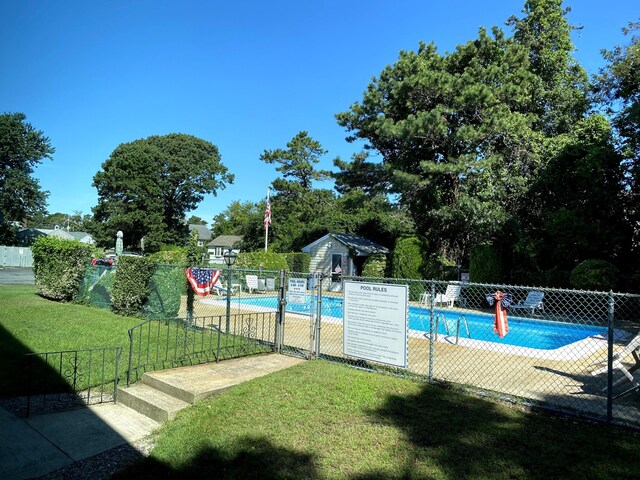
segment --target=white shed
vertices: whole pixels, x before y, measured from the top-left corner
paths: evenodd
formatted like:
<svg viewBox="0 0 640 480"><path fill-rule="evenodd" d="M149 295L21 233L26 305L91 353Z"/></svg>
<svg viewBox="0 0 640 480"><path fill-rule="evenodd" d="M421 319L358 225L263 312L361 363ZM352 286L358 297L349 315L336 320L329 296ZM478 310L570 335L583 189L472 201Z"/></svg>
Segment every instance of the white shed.
<svg viewBox="0 0 640 480"><path fill-rule="evenodd" d="M310 244L302 248L303 252L310 254L311 258L309 271L313 273L321 272L327 275L357 275L361 272L364 261L371 255L380 253L385 254L389 253L389 249L357 235L329 233Z"/></svg>

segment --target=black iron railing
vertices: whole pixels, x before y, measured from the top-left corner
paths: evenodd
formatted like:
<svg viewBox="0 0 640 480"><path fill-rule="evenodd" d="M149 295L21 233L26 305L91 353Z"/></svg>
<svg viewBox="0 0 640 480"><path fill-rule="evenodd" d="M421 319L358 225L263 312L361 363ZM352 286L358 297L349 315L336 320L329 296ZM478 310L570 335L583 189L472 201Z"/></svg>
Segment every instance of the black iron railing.
<svg viewBox="0 0 640 480"><path fill-rule="evenodd" d="M96 349L74 350L34 353L24 355L26 378L26 416L36 411L68 408L81 405L88 405L116 401L121 347L108 347Z"/></svg>
<svg viewBox="0 0 640 480"><path fill-rule="evenodd" d="M224 359L272 351L276 349L276 312L260 312L256 313L230 315L228 319L226 315L203 316L186 319L178 318L170 320L147 320L131 328L128 333L130 343L127 374L127 385L137 381L143 372L161 369L212 362Z"/></svg>

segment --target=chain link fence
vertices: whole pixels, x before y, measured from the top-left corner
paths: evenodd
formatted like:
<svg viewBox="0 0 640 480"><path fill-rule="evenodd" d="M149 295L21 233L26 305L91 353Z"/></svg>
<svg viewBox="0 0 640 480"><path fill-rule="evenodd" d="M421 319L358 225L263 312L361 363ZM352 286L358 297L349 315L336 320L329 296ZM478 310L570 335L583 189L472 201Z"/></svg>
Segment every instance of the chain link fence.
<svg viewBox="0 0 640 480"><path fill-rule="evenodd" d="M524 287L506 285L390 279L344 278L353 282L370 282L377 285L406 285L407 307L406 366L400 368L345 355L345 328L341 310L346 297L340 292L322 292L323 313L319 356L356 366L423 378L431 382L452 384L468 390L532 406L538 406L598 419L640 426L640 323L640 295ZM506 306L506 331L500 335L496 323L496 295L498 291L508 294L501 304Z"/></svg>
<svg viewBox="0 0 640 480"><path fill-rule="evenodd" d="M327 278L309 273L221 268L220 277L210 296L201 297L187 292L183 268L162 265L153 276L154 287L142 314L151 318L225 318L259 313L274 315L262 323L276 350L286 354L337 361L357 367L393 373L435 383L449 384L478 393L532 406L537 406L607 421L640 427L640 295L473 283L355 277ZM345 354L345 281L402 288L406 299L401 303L406 324L394 347L402 350L402 363L378 361L386 352L359 357ZM506 322L496 325L496 291L506 294L499 305L505 306ZM110 281L107 274L98 270L91 274L102 281L87 281L86 292ZM376 339L367 348L372 352L376 347ZM385 336L383 326L374 335ZM362 334L357 341L369 342ZM383 307L381 321L386 321ZM391 308L389 315L398 313Z"/></svg>

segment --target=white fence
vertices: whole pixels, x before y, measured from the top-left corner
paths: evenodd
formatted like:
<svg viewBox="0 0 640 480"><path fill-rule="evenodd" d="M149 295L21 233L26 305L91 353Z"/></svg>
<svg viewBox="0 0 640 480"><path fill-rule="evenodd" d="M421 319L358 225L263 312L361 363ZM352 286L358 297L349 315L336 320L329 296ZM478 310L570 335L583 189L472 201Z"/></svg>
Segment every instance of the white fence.
<svg viewBox="0 0 640 480"><path fill-rule="evenodd" d="M31 249L27 247L22 247L0 246L0 266L7 267L33 267L33 259Z"/></svg>

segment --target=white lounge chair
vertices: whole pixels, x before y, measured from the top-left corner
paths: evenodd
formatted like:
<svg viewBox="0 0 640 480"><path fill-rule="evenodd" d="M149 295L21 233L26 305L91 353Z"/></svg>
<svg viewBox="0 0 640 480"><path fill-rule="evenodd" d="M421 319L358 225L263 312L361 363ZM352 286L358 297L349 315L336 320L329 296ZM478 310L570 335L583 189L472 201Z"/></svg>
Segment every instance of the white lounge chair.
<svg viewBox="0 0 640 480"><path fill-rule="evenodd" d="M445 293L437 293L433 302L433 306L444 304L453 308L455 301L464 306L465 300L461 296L461 286L449 284L446 289ZM426 292L421 295L419 303L422 306L429 307L431 304L431 292Z"/></svg>
<svg viewBox="0 0 640 480"><path fill-rule="evenodd" d="M461 285L448 284L445 293L436 294L433 304L434 306L439 305L448 305L449 307L453 307L455 302L461 302ZM430 294L426 293L423 296L423 303L428 305Z"/></svg>
<svg viewBox="0 0 640 480"><path fill-rule="evenodd" d="M544 296L544 292L542 291L533 290L528 292L526 299L523 301L515 304L511 304L509 308L512 309L526 309L531 310L532 315L538 310L544 312L544 306L543 302Z"/></svg>
<svg viewBox="0 0 640 480"><path fill-rule="evenodd" d="M634 387L640 387L640 375L636 376L635 374L640 368L640 331L629 343L613 356L612 363L612 368L620 370L624 375L612 384L616 386L624 382L625 379L630 381ZM605 365L591 372L592 377L608 371L607 359L596 364L603 364ZM631 355L635 361L635 366L628 367L621 362L630 355ZM603 389L606 390L607 386Z"/></svg>
<svg viewBox="0 0 640 480"><path fill-rule="evenodd" d="M212 287L211 292L212 294L220 296L227 296L227 288L223 286L218 283L217 283ZM231 290L231 295L234 295L236 292L236 290L232 285Z"/></svg>

